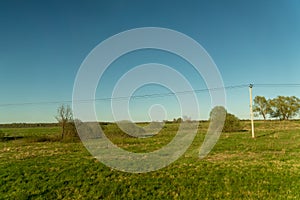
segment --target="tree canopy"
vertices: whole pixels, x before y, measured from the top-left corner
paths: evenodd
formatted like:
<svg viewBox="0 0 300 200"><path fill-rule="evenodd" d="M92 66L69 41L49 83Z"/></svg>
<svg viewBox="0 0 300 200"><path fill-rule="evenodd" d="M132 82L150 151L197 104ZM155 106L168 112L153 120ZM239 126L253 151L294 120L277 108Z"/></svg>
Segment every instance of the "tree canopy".
<svg viewBox="0 0 300 200"><path fill-rule="evenodd" d="M59 123L60 125L61 123L62 131L62 139L64 139L66 132L66 127L68 123L72 122L73 117L71 108L69 107L71 106L67 106L61 105L62 106L58 107L57 112L57 116L55 117Z"/></svg>
<svg viewBox="0 0 300 200"><path fill-rule="evenodd" d="M294 96L289 96L291 97L285 96L277 96L279 97L270 100L270 108L271 106L270 116L274 118L278 118L282 120L288 120L293 117L297 115L300 109L300 99Z"/></svg>
<svg viewBox="0 0 300 200"><path fill-rule="evenodd" d="M299 113L300 109L300 99L294 96L279 96L273 99L270 99L266 100L265 97L261 96L256 96L254 100L254 107L253 111L260 115L265 119L268 114L271 118L278 118L281 120L288 120L294 117Z"/></svg>
<svg viewBox="0 0 300 200"><path fill-rule="evenodd" d="M254 112L260 115L264 118L265 121L267 117L267 116L271 111L271 107L268 100L263 96L256 96L254 99L254 103L253 110Z"/></svg>

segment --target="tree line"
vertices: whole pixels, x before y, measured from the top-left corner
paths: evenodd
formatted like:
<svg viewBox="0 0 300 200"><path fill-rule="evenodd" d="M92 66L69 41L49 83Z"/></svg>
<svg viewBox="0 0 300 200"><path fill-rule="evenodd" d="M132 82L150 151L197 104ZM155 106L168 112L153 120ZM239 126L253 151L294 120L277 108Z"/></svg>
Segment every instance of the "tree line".
<svg viewBox="0 0 300 200"><path fill-rule="evenodd" d="M265 121L268 118L276 118L282 120L288 120L298 115L300 110L300 99L294 96L278 96L272 99L267 99L263 96L256 96L254 99L254 103L253 110L257 116L261 115ZM74 122L71 107L62 105L57 109L57 114L56 118L62 128L61 138L63 139L69 136L74 137L78 137ZM239 120L236 116L232 114L227 112L225 108L221 106L217 106L213 108L210 114L210 122L216 114L214 113L225 113L226 117L224 123L223 131L228 132L241 130L241 126ZM174 122L178 122L187 121L180 118L174 120Z"/></svg>
<svg viewBox="0 0 300 200"><path fill-rule="evenodd" d="M268 118L276 118L282 120L288 120L298 115L300 110L300 99L295 96L278 96L275 98L271 99L267 99L263 96L255 96L254 101L253 111L257 116L261 115L265 121Z"/></svg>

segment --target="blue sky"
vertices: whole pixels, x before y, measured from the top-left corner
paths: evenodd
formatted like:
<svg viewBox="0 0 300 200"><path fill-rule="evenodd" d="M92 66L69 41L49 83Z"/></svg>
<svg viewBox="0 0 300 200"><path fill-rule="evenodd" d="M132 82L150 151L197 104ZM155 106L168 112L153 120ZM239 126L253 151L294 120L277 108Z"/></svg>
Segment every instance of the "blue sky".
<svg viewBox="0 0 300 200"><path fill-rule="evenodd" d="M51 122L55 121L56 108L64 101L70 101L72 97L73 84L78 70L82 62L92 49L101 42L118 33L129 29L143 27L162 27L172 29L184 33L202 45L210 55L218 67L226 86L252 83L256 84L267 83L299 83L300 65L300 2L296 0L261 0L195 1L58 1L29 1L2 0L0 6L0 123L21 122ZM249 118L249 99L248 88L240 88L227 91L227 109L241 118ZM128 70L131 64L135 64L135 59L128 56L127 61L120 58L107 74L107 85L99 87L96 94L97 98L107 97L103 90L109 91L121 71L120 67L126 65ZM130 102L132 115L136 121L148 120L146 111L151 104L167 104L171 101L167 99L147 99L148 103ZM294 95L299 97L299 87L265 87L254 88L254 95L262 95L271 98L281 95ZM96 107L99 111L99 120L111 120L109 102L97 102ZM194 89L204 89L203 80L195 81L198 77L189 68L188 64L182 64L186 75L193 83ZM203 112L202 118L207 118L210 108L208 102L208 93L199 93L198 97L200 102L200 108ZM140 89L136 94L169 92L167 88L152 85ZM152 59L163 62L163 56L155 56L154 52L150 58L144 58L147 52L137 53L137 63L148 62ZM59 103L3 106L5 104L16 104L30 102L54 102ZM175 61L166 56L167 64L178 68L181 61ZM168 118L180 117L174 106L170 108ZM186 115L194 116L193 112Z"/></svg>

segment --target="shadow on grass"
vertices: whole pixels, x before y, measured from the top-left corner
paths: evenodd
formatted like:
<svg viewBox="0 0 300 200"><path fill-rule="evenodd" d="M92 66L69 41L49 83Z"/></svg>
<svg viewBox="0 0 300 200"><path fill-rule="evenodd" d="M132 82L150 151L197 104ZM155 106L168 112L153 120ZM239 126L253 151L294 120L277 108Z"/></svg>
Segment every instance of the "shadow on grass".
<svg viewBox="0 0 300 200"><path fill-rule="evenodd" d="M277 132L273 131L272 132L261 135L256 136L256 138L264 137L273 135Z"/></svg>
<svg viewBox="0 0 300 200"><path fill-rule="evenodd" d="M62 140L59 136L50 136L44 135L46 136L29 137L26 138L26 142L30 142L28 143L33 142L58 142Z"/></svg>
<svg viewBox="0 0 300 200"><path fill-rule="evenodd" d="M27 137L21 136L5 136L0 138L0 142L4 142L20 140L26 142L26 143L41 142L80 142L80 139L77 137L69 137L62 139L61 137L57 136L50 136L44 135L46 136L31 136Z"/></svg>
<svg viewBox="0 0 300 200"><path fill-rule="evenodd" d="M3 141L8 141L22 139L25 137L23 136L4 136L3 138L2 136L0 140Z"/></svg>

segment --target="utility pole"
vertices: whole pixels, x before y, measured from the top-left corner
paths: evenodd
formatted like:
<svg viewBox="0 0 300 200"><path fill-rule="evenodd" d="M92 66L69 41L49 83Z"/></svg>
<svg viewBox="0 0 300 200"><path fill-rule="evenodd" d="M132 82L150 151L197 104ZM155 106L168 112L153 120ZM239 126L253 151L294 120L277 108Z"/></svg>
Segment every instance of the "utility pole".
<svg viewBox="0 0 300 200"><path fill-rule="evenodd" d="M253 85L251 83L249 86L250 100L250 111L251 125L252 134L252 138L255 138L254 129L253 113L253 104L252 99L253 101L252 96L252 89Z"/></svg>

